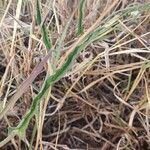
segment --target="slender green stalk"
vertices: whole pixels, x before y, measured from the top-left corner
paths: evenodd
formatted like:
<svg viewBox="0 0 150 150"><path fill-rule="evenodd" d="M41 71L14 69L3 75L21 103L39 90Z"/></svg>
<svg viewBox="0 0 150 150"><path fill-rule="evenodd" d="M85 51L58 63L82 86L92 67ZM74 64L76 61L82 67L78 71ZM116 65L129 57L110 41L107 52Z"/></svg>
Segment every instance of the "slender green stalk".
<svg viewBox="0 0 150 150"><path fill-rule="evenodd" d="M33 130L30 143L29 150L32 150L32 146L35 138L37 128L37 124L35 124Z"/></svg>
<svg viewBox="0 0 150 150"><path fill-rule="evenodd" d="M40 25L42 21L41 16L41 11L40 7L39 0L37 0L36 3L36 20L38 25Z"/></svg>
<svg viewBox="0 0 150 150"><path fill-rule="evenodd" d="M73 17L74 13L74 11L71 16L67 22L65 26L61 36L59 37L58 42L56 48L54 52L54 53L53 57L54 61L53 65L54 64L53 66L55 71L56 66L60 56L61 50L63 48L64 44L64 40L67 34L67 32L69 28L69 26Z"/></svg>
<svg viewBox="0 0 150 150"><path fill-rule="evenodd" d="M83 22L84 12L84 8L86 0L80 0L79 13L78 27L78 29L77 34L80 35L84 33Z"/></svg>
<svg viewBox="0 0 150 150"><path fill-rule="evenodd" d="M46 27L44 23L43 23L41 27L42 34L43 40L44 43L48 51L49 50L50 50L52 46L52 44L49 38L48 32ZM40 6L39 0L36 0L36 11L37 9L36 16L36 20L38 25L41 25L42 21L42 19L40 18L42 18Z"/></svg>

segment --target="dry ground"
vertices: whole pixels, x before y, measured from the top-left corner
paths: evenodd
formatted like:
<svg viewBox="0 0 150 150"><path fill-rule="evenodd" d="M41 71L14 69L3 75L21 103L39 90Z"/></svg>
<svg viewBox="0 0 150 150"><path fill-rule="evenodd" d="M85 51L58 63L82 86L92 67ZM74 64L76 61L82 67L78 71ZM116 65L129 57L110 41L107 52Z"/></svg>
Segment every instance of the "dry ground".
<svg viewBox="0 0 150 150"><path fill-rule="evenodd" d="M144 11L136 10L130 16L122 17L117 28L113 28L102 40L98 40L91 43L82 51L74 61L70 70L57 82L51 86L46 95L42 98L42 102L38 110L38 118L33 117L29 124L24 139L16 136L6 144L1 147L0 149L21 149L60 150L144 150L150 150L150 71L149 67L150 51L150 11ZM62 34L69 19L73 16L64 39L59 50L60 57L57 59L51 56L48 63L44 62L44 68L38 73L33 75L32 71L47 53L47 52L41 37L41 26L37 25L35 16L36 12L36 0L0 0L0 98L0 112L10 104L8 109L5 113L1 114L0 125L0 141L6 138L9 134L7 130L9 126L16 127L30 107L34 97L39 93L46 76L53 74L56 68L54 66L58 68L63 64L65 59L82 38L87 34L93 32L95 22L101 17L99 21L96 25L101 26L107 23L105 22L111 19L117 12L121 12L128 7L148 3L150 1L138 0L86 0L83 19L84 31L81 35L77 34L79 15L79 0L41 0L40 3L42 11L42 19L46 26L49 32L49 36L52 42L52 46L51 51L55 51L60 39L59 38ZM32 76L32 82L25 81ZM14 97L15 93L20 93L18 97Z"/></svg>

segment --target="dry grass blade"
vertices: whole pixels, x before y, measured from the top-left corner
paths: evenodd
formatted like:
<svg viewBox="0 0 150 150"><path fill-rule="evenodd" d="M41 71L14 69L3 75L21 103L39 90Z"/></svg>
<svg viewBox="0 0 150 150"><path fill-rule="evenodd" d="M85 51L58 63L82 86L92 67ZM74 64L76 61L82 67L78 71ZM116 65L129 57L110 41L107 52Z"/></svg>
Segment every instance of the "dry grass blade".
<svg viewBox="0 0 150 150"><path fill-rule="evenodd" d="M6 115L9 110L13 108L18 99L25 93L28 88L32 83L37 76L39 74L40 74L44 66L51 55L50 52L49 52L47 56L46 55L38 65L37 63L37 65L33 70L31 74L20 86L13 97L11 98L9 102L6 106L5 108L0 111L0 120Z"/></svg>

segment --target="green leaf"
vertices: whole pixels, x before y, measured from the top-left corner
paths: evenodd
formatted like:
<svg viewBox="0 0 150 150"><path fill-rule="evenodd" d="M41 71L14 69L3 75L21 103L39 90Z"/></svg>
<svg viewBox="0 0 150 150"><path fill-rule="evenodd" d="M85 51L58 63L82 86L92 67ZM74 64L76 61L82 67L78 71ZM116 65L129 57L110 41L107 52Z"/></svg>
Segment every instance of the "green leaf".
<svg viewBox="0 0 150 150"><path fill-rule="evenodd" d="M77 33L78 35L82 35L84 32L83 22L84 12L84 8L86 0L80 0L79 13L79 18L78 25L78 29Z"/></svg>
<svg viewBox="0 0 150 150"><path fill-rule="evenodd" d="M52 46L52 44L49 37L47 29L44 23L43 23L41 27L42 37L43 37L43 41L48 51L49 50L50 50ZM36 3L36 13L37 11L36 16L36 20L38 25L41 25L42 21L42 17L40 9L40 5L39 0L37 0Z"/></svg>

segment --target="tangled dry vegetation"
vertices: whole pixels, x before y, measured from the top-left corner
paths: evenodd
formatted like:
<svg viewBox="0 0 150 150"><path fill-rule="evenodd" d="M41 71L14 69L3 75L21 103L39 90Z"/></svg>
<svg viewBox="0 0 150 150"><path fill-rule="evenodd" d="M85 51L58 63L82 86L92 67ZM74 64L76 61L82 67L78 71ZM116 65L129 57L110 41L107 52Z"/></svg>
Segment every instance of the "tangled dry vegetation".
<svg viewBox="0 0 150 150"><path fill-rule="evenodd" d="M150 50L150 3L145 0L77 0L8 0L0 0L0 145L1 149L16 149L72 150L128 150L146 150L150 149ZM38 93L42 93L38 105L36 102L36 95L41 95ZM8 132L9 127L17 127L15 132ZM49 78L50 82L48 87L44 90L44 82L46 86ZM42 14L40 19L40 10ZM28 114L24 116L28 110ZM47 40L46 36L50 37ZM27 119L27 122L22 122Z"/></svg>

